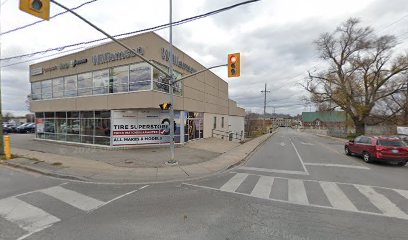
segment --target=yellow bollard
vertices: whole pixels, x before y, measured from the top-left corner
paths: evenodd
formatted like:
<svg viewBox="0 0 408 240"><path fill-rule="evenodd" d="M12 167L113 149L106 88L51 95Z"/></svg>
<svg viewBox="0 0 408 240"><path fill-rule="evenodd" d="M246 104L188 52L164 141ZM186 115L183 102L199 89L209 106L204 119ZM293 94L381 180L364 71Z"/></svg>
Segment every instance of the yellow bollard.
<svg viewBox="0 0 408 240"><path fill-rule="evenodd" d="M4 149L6 160L12 159L11 158L11 153L10 140L10 136L4 136Z"/></svg>

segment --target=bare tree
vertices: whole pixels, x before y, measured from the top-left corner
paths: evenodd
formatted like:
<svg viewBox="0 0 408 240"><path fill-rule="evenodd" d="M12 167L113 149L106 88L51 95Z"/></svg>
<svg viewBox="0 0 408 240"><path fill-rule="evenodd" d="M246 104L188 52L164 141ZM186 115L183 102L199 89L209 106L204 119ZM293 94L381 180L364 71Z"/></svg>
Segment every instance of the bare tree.
<svg viewBox="0 0 408 240"><path fill-rule="evenodd" d="M10 121L14 116L12 113L8 112L7 112L3 114L3 121L6 122Z"/></svg>
<svg viewBox="0 0 408 240"><path fill-rule="evenodd" d="M346 21L342 24L332 33L324 33L314 42L321 57L328 64L327 68L315 73L310 72L304 87L311 95L311 99L316 103L331 103L343 109L350 117L354 123L357 134L364 134L365 121L370 114L375 105L380 101L389 98L398 94L405 84L401 76L408 71L408 55L403 55L393 56L392 50L397 44L394 36L377 36L373 33L373 29L369 27L359 27L359 19L351 18Z"/></svg>

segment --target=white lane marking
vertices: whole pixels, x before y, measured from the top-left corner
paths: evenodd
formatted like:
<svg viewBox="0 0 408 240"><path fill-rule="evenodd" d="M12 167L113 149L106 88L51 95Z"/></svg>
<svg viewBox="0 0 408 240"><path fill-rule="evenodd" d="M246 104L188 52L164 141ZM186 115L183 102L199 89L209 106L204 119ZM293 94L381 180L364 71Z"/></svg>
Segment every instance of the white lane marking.
<svg viewBox="0 0 408 240"><path fill-rule="evenodd" d="M277 202L291 204L296 205L307 206L332 210L339 210L352 213L358 213L376 216L385 217L392 217L379 213L370 212L364 211L353 210L347 209L337 209L327 206L318 205L314 204L307 204L309 205L298 203L285 201L285 200L269 198L270 199L265 199L263 200L268 200L273 202ZM222 192L226 192L220 189L211 187L198 185L186 183L183 183L183 185L194 187L211 190ZM249 197L255 197L248 194L239 192L235 192L232 194L236 194Z"/></svg>
<svg viewBox="0 0 408 240"><path fill-rule="evenodd" d="M330 182L320 182L320 184L326 196L333 207L334 208L344 210L354 211L358 211L357 209L344 193L339 187L336 183Z"/></svg>
<svg viewBox="0 0 408 240"><path fill-rule="evenodd" d="M290 140L290 141L300 161L304 169L304 170L307 174L308 175L309 175L308 170L306 168L301 156L300 155L296 147L291 139Z"/></svg>
<svg viewBox="0 0 408 240"><path fill-rule="evenodd" d="M301 141L300 143L303 145L308 145L313 146L314 144L313 143L303 142Z"/></svg>
<svg viewBox="0 0 408 240"><path fill-rule="evenodd" d="M121 198L125 197L126 196L136 192L145 188L149 186L150 185L145 185L139 188L124 194L123 194L108 201L103 203L103 204L94 209L93 209L89 211L93 211L108 204L120 199Z"/></svg>
<svg viewBox="0 0 408 240"><path fill-rule="evenodd" d="M383 195L377 192L372 188L367 186L363 186L359 185L361 186L355 186L360 192L368 198L370 202L383 212L383 214L387 216L400 218L407 219L408 221L408 215L399 209L396 205Z"/></svg>
<svg viewBox="0 0 408 240"><path fill-rule="evenodd" d="M303 163L307 166L313 166L330 167L334 167L351 168L367 170L370 170L370 168L363 166L351 165L337 164L333 164L317 163Z"/></svg>
<svg viewBox="0 0 408 240"><path fill-rule="evenodd" d="M238 173L235 175L219 189L223 190L221 191L231 192L235 192L235 191L241 184L246 178L249 175L247 174L242 173Z"/></svg>
<svg viewBox="0 0 408 240"><path fill-rule="evenodd" d="M31 233L48 227L55 223L60 221L60 219L44 211L43 210L18 199L18 198L11 197L0 200L0 216L11 222L16 224L23 229Z"/></svg>
<svg viewBox="0 0 408 240"><path fill-rule="evenodd" d="M408 198L408 191L406 190L396 189L392 189L401 195L402 196L406 198L407 200Z"/></svg>
<svg viewBox="0 0 408 240"><path fill-rule="evenodd" d="M89 211L95 209L104 204L104 202L79 193L71 190L69 190L59 186L55 186L57 187L53 187L41 190L40 192L44 193L59 200L68 204L84 211Z"/></svg>
<svg viewBox="0 0 408 240"><path fill-rule="evenodd" d="M261 176L258 181L251 193L250 195L261 198L269 198L269 197L272 187L274 180L274 178L273 177L265 176Z"/></svg>
<svg viewBox="0 0 408 240"><path fill-rule="evenodd" d="M241 167L237 169L244 170L248 170L261 172L278 173L288 174L303 175L309 175L308 173L301 171L293 171L289 170L273 169L264 168L248 167Z"/></svg>
<svg viewBox="0 0 408 240"><path fill-rule="evenodd" d="M288 201L307 205L309 204L308 198L306 192L304 185L304 183L302 180L292 179L288 179Z"/></svg>

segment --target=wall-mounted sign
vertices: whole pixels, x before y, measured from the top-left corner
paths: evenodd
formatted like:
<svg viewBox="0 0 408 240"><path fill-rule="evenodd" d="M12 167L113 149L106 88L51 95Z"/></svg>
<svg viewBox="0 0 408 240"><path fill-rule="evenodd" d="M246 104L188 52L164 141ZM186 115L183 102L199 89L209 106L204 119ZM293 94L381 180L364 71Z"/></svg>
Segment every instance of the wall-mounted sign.
<svg viewBox="0 0 408 240"><path fill-rule="evenodd" d="M115 110L112 113L111 131L112 141L112 146L134 145L145 144L160 144L169 143L170 139L169 132L170 134L170 122L168 113L164 113L157 110L129 110L125 111ZM180 128L179 120L180 114L178 113L175 119L177 123L175 127L175 137L176 142L179 142Z"/></svg>
<svg viewBox="0 0 408 240"><path fill-rule="evenodd" d="M126 51L122 51L114 52L115 53L108 52L101 54L95 55L92 57L92 61L94 65L96 65L110 62L120 60L126 59L131 57L135 57L136 55L132 52L128 50L124 50ZM139 47L135 49L131 49L133 50L139 54L142 55L144 54L144 49L140 47Z"/></svg>
<svg viewBox="0 0 408 240"><path fill-rule="evenodd" d="M173 62L174 65L190 73L193 73L197 71L197 70L187 64L181 60L180 59L179 57L173 54L172 58ZM163 60L168 61L170 60L170 51L166 49L162 48L161 49L161 55Z"/></svg>
<svg viewBox="0 0 408 240"><path fill-rule="evenodd" d="M44 73L45 73L57 70L58 68L58 66L54 66L50 67L44 68Z"/></svg>
<svg viewBox="0 0 408 240"><path fill-rule="evenodd" d="M37 68L33 68L30 70L31 76L34 76L43 74L43 68L41 67Z"/></svg>

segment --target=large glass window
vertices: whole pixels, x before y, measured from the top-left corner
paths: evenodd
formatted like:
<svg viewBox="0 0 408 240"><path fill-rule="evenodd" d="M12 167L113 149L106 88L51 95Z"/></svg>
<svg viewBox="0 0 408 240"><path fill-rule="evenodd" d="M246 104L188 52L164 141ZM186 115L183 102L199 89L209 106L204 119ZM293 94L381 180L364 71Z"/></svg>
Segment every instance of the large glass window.
<svg viewBox="0 0 408 240"><path fill-rule="evenodd" d="M72 76L64 77L64 96L68 97L73 96L77 96L77 76L75 75Z"/></svg>
<svg viewBox="0 0 408 240"><path fill-rule="evenodd" d="M122 67L118 67L112 68L111 72L112 84L112 91L110 91L114 93L121 92L127 92L129 87L129 66L120 66Z"/></svg>
<svg viewBox="0 0 408 240"><path fill-rule="evenodd" d="M95 122L95 136L110 136L110 119L96 119Z"/></svg>
<svg viewBox="0 0 408 240"><path fill-rule="evenodd" d="M88 73L79 74L78 77L78 96L81 96L92 95L93 81L92 76L92 72L90 72Z"/></svg>
<svg viewBox="0 0 408 240"><path fill-rule="evenodd" d="M106 70L102 70L93 72L93 95L104 94L108 94L109 92L109 71L107 68Z"/></svg>
<svg viewBox="0 0 408 240"><path fill-rule="evenodd" d="M137 63L139 64L130 65L129 86L129 91L133 91L150 90L151 88L151 66L146 63Z"/></svg>
<svg viewBox="0 0 408 240"><path fill-rule="evenodd" d="M41 89L42 99L51 99L52 97L52 80L45 80L47 81L42 81L41 84Z"/></svg>
<svg viewBox="0 0 408 240"><path fill-rule="evenodd" d="M153 71L153 89L159 91L165 92L169 93L169 80L163 73L158 70L154 68ZM182 95L182 81L178 82L177 82L173 88L173 93L176 95ZM176 80L182 77L182 74L176 71L173 71L174 76ZM160 64L156 63L162 70L168 72L168 67Z"/></svg>
<svg viewBox="0 0 408 240"><path fill-rule="evenodd" d="M64 79L62 78L57 78L52 80L52 84L53 98L62 98L64 95Z"/></svg>
<svg viewBox="0 0 408 240"><path fill-rule="evenodd" d="M40 100L41 98L41 82L34 82L31 84L32 92L31 90L32 94L32 100Z"/></svg>

